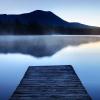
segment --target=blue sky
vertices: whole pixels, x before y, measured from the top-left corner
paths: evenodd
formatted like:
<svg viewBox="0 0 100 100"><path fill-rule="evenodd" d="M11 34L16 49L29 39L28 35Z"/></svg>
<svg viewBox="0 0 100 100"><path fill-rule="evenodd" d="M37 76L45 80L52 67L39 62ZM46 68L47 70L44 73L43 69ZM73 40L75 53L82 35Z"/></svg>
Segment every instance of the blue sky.
<svg viewBox="0 0 100 100"><path fill-rule="evenodd" d="M2 1L0 0L0 14L17 14L29 12L36 10L40 10L51 11L55 13L55 14L59 16L63 19L70 22L82 22L80 23L96 26L100 26L100 0L2 0Z"/></svg>

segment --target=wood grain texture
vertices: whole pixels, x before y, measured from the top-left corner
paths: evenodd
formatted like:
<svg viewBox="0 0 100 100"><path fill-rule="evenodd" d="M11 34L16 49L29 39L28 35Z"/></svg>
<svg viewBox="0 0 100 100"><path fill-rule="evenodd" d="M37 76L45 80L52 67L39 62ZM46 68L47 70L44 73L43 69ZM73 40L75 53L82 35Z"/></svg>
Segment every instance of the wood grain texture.
<svg viewBox="0 0 100 100"><path fill-rule="evenodd" d="M77 75L76 74L72 66L70 65L60 65L58 66L30 66L26 72L18 87L17 87L15 91L11 97L10 100L91 100L91 99L81 82Z"/></svg>

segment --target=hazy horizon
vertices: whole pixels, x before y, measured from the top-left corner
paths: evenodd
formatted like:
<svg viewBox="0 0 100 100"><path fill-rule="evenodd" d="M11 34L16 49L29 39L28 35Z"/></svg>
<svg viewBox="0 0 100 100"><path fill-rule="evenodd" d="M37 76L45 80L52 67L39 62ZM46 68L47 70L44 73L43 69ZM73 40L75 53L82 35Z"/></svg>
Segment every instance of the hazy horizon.
<svg viewBox="0 0 100 100"><path fill-rule="evenodd" d="M100 11L99 13L100 5L99 7L100 1L98 0L82 0L84 1L80 0L42 0L42 3L41 0L29 0L31 1L23 0L14 0L16 1L10 0L4 0L0 2L0 14L16 14L27 13L37 10L51 11L58 16L65 20L69 22L78 22L89 25L94 26L99 26L100 28L100 20L99 22Z"/></svg>

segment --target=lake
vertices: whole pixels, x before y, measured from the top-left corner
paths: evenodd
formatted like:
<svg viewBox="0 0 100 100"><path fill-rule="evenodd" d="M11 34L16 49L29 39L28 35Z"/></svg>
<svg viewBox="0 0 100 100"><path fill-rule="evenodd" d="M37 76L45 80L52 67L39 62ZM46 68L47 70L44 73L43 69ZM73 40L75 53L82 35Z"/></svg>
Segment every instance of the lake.
<svg viewBox="0 0 100 100"><path fill-rule="evenodd" d="M83 84L87 90L89 94L92 98L94 100L99 100L100 98L100 94L99 96L100 90L100 36L62 36L49 35L45 36L1 36L0 39L0 92L0 100L8 100L8 99L12 94L18 85L29 65L30 66L36 66L41 65L39 66L48 65L72 65Z"/></svg>

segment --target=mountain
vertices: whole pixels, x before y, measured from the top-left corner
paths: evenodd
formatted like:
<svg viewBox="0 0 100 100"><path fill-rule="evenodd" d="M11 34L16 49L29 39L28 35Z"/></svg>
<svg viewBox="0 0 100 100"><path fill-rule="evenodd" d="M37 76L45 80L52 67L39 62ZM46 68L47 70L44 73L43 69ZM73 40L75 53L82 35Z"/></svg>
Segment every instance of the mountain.
<svg viewBox="0 0 100 100"><path fill-rule="evenodd" d="M95 27L86 25L79 23L72 22L74 23L67 22L62 19L53 13L49 11L35 10L37 11L35 11L28 13L16 15L10 15L4 14L0 15L0 35L12 35L10 34L17 35L37 35L54 34L71 35L99 35L100 33L100 29L99 27Z"/></svg>

